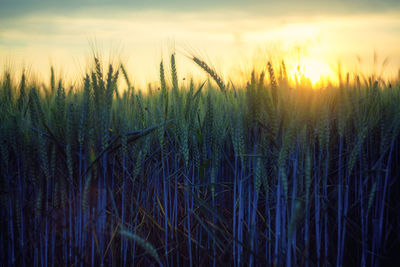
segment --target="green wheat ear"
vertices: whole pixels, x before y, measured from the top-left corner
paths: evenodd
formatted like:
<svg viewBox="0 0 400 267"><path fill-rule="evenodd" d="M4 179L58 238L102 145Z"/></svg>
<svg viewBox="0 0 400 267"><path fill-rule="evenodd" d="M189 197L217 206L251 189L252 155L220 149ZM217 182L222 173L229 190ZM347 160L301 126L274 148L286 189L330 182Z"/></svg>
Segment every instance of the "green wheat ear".
<svg viewBox="0 0 400 267"><path fill-rule="evenodd" d="M131 87L131 83L127 73L126 69L123 64L120 64L121 72L122 70L123 76L124 77L126 84L127 82L128 90L128 96L130 93Z"/></svg>
<svg viewBox="0 0 400 267"><path fill-rule="evenodd" d="M269 76L270 77L271 89L272 97L274 105L275 105L276 107L278 98L277 91L277 84L273 68L272 63L269 61L267 64Z"/></svg>
<svg viewBox="0 0 400 267"><path fill-rule="evenodd" d="M196 57L193 57L192 60L198 65L206 72L212 77L217 84L223 93L224 92L225 92L226 87L222 79L221 78L214 69L210 67L203 61Z"/></svg>
<svg viewBox="0 0 400 267"><path fill-rule="evenodd" d="M19 110L23 110L24 106L25 106L26 98L26 81L25 72L23 72L20 83L19 92L20 92L19 97L17 103Z"/></svg>
<svg viewBox="0 0 400 267"><path fill-rule="evenodd" d="M374 198L376 191L377 182L375 181L372 186L369 196L368 201L368 205L367 214L368 214L372 206Z"/></svg>
<svg viewBox="0 0 400 267"><path fill-rule="evenodd" d="M84 211L88 211L89 209L89 193L92 180L92 176L91 172L89 172L86 178L84 185L82 200L82 204Z"/></svg>
<svg viewBox="0 0 400 267"><path fill-rule="evenodd" d="M258 195L261 185L265 178L263 177L265 174L265 172L263 168L262 160L259 158L258 157L256 165L255 178L255 191L257 195Z"/></svg>
<svg viewBox="0 0 400 267"><path fill-rule="evenodd" d="M175 54L174 52L171 56L171 71L173 90L175 93L178 89L178 81L176 65L175 60Z"/></svg>
<svg viewBox="0 0 400 267"><path fill-rule="evenodd" d="M54 93L56 88L55 83L55 79L54 68L55 67L51 66L51 74L50 81L51 91L53 95Z"/></svg>
<svg viewBox="0 0 400 267"><path fill-rule="evenodd" d="M73 108L73 104L69 104L67 109L66 120L66 154L67 158L68 178L70 183L72 183L73 179L73 157L72 148L74 140L73 131L73 112L74 112Z"/></svg>
<svg viewBox="0 0 400 267"><path fill-rule="evenodd" d="M160 64L160 80L161 90L162 100L161 104L162 104L164 108L163 113L164 111L164 119L166 120L168 117L168 99L169 99L168 95L168 91L166 85L165 75L163 61L161 61Z"/></svg>
<svg viewBox="0 0 400 267"><path fill-rule="evenodd" d="M165 78L164 65L162 60L160 63L160 78L161 90L162 92L166 91L166 82Z"/></svg>
<svg viewBox="0 0 400 267"><path fill-rule="evenodd" d="M293 213L289 223L288 234L289 239L291 239L293 235L293 233L296 229L302 219L304 215L304 204L301 199L296 199Z"/></svg>

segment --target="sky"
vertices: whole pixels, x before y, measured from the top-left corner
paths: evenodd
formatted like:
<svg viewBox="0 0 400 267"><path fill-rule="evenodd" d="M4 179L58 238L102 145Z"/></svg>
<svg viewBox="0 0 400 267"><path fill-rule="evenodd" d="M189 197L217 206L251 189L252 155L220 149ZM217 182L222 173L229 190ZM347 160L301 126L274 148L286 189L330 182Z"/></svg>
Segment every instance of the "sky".
<svg viewBox="0 0 400 267"><path fill-rule="evenodd" d="M177 52L178 71L181 77L203 74L189 59L190 54L199 56L214 67L227 79L235 79L248 74L252 67L265 68L266 61L279 62L284 58L290 69L294 70L301 64L301 71L317 82L322 74L334 76L339 60L343 70L351 72L361 71L367 74L374 72L389 77L396 76L400 67L400 0L356 0L352 1L336 0L318 0L298 1L292 0L270 1L209 0L195 1L173 0L134 1L130 0L75 0L65 1L43 0L0 0L0 64L0 68L28 68L42 77L47 77L51 64L62 77L82 77L94 52L98 52L106 61L125 63L132 79L142 87L147 81L156 80L159 63L162 59L167 60L170 53Z"/></svg>

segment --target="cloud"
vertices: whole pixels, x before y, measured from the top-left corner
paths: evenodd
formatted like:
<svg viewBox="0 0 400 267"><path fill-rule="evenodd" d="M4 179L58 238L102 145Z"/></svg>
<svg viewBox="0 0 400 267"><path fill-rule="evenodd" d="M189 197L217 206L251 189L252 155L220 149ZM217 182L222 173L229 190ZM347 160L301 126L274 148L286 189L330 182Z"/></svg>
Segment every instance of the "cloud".
<svg viewBox="0 0 400 267"><path fill-rule="evenodd" d="M271 4L261 0L245 1L229 0L218 1L204 0L192 3L179 0L138 2L123 0L112 1L101 0L81 1L74 0L59 2L50 1L0 0L0 63L10 56L34 63L35 68L48 70L49 58L62 63L63 67L71 66L71 59L84 59L91 49L90 44L105 46L103 50L108 52L117 46L132 60L132 69L138 79L145 80L149 77L158 77L154 73L161 57L167 55L172 42L179 49L197 52L228 67L237 65L237 55L250 59L254 50L262 48L278 47L274 51L290 52L294 46L307 46L309 54L322 59L332 59L354 58L356 54L368 55L376 48L391 57L391 61L398 67L400 63L399 51L400 41L399 1L387 0L380 2L370 0L347 3L343 0L337 1L311 0L299 3L292 0L275 1ZM196 71L183 60L180 70Z"/></svg>
<svg viewBox="0 0 400 267"><path fill-rule="evenodd" d="M0 7L0 20L7 19L34 14L52 14L63 15L86 14L89 16L96 16L100 15L113 16L113 12L128 11L128 12L135 11L154 10L178 12L202 12L202 11L223 13L229 11L238 11L245 12L260 16L273 16L296 15L309 14L307 15L330 14L350 14L368 12L378 12L400 10L400 1L396 0L354 0L350 1L344 0L306 0L300 2L296 0L264 1L266 0L205 0L199 1L177 0L152 0L148 1L138 0L71 0L67 1L51 0L1 0Z"/></svg>

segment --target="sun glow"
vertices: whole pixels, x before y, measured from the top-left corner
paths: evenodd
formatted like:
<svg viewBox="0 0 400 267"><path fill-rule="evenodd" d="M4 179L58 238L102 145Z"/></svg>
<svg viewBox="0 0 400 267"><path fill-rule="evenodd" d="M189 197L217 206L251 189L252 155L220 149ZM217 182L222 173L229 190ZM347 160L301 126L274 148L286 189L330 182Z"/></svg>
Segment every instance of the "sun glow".
<svg viewBox="0 0 400 267"><path fill-rule="evenodd" d="M299 79L304 78L309 81L313 86L327 80L333 82L334 78L334 72L330 66L325 62L319 59L315 58L303 58L300 62L295 68L294 72Z"/></svg>

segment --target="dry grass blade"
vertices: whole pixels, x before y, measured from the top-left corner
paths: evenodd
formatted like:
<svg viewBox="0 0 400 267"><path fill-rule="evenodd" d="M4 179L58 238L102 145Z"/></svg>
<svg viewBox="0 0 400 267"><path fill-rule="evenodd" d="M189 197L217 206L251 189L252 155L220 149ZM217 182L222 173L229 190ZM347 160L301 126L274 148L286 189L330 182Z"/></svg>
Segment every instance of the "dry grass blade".
<svg viewBox="0 0 400 267"><path fill-rule="evenodd" d="M135 234L125 230L121 230L120 233L121 235L131 239L133 240L140 246L149 254L158 262L160 266L164 266L163 265L160 260L159 256L156 249L155 250L154 246L141 237Z"/></svg>

